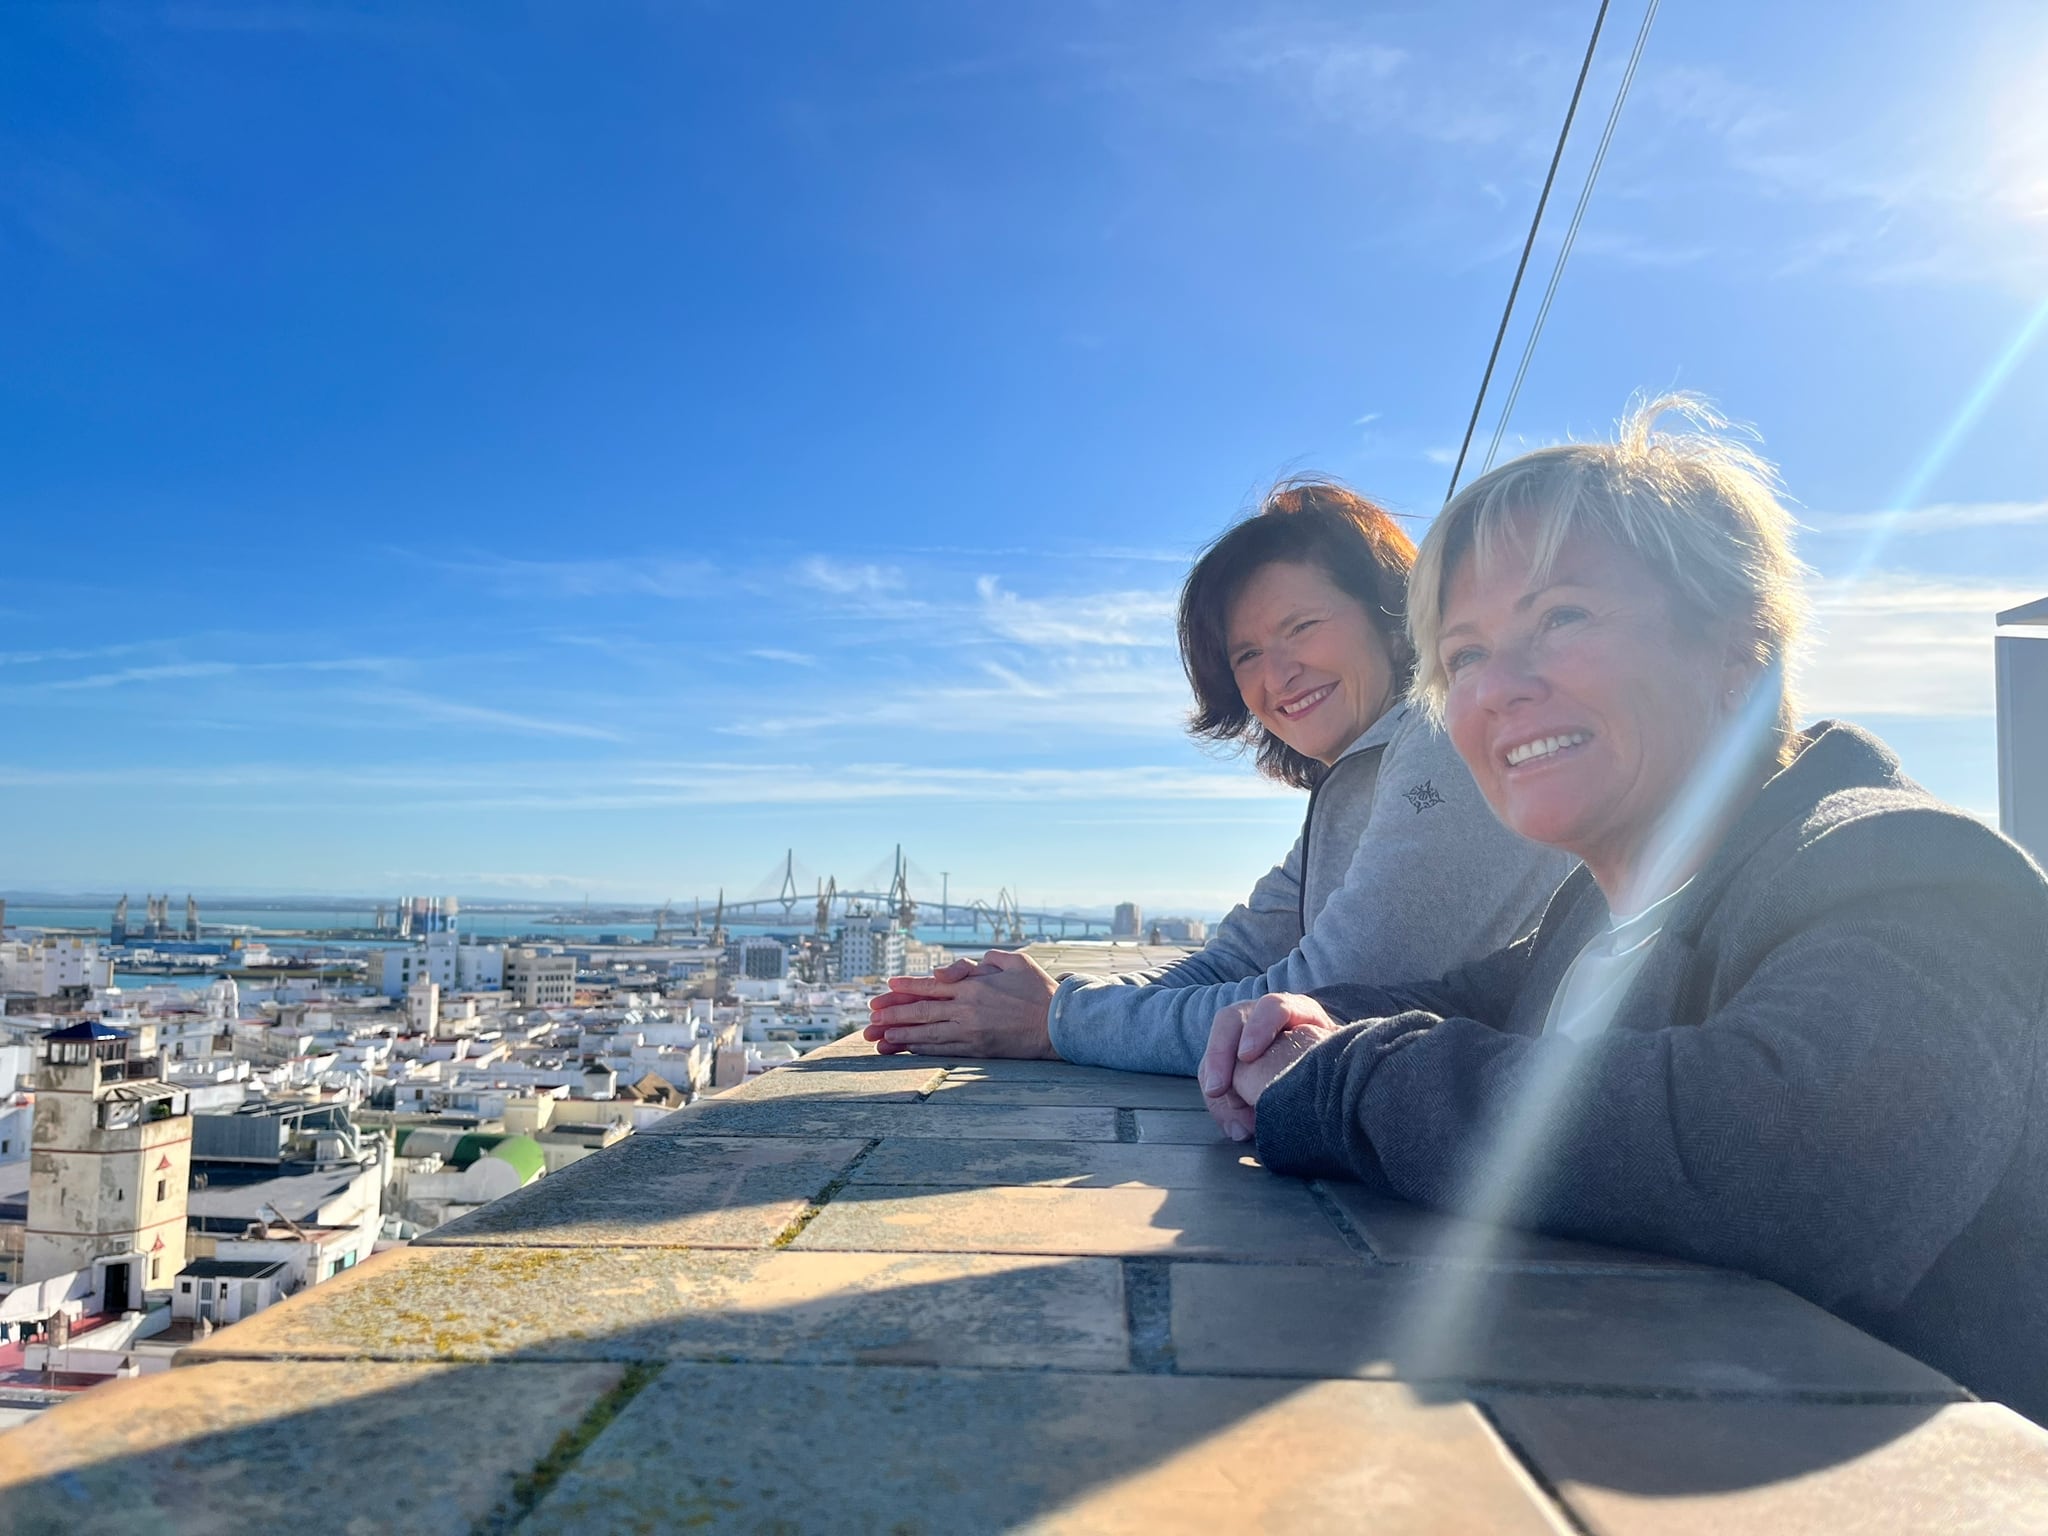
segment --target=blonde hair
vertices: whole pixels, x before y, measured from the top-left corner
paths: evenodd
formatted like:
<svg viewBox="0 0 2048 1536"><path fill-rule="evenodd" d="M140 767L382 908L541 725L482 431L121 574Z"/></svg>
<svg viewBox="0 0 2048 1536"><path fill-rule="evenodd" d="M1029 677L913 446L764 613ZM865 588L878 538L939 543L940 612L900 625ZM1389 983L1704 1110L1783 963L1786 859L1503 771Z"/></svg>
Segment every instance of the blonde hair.
<svg viewBox="0 0 2048 1536"><path fill-rule="evenodd" d="M1523 455L1466 486L1442 509L1421 544L1411 578L1409 628L1418 655L1411 697L1440 721L1450 681L1439 652L1446 585L1468 551L1489 564L1504 546L1524 547L1519 518L1535 519L1531 564L1539 580L1548 573L1564 543L1581 533L1604 539L1642 561L1667 589L1677 616L1703 626L1730 620L1749 623L1756 662L1785 678L1778 718L1780 761L1790 753L1798 707L1789 677L1807 614L1803 568L1792 550L1792 519L1779 502L1775 468L1732 434L1727 418L1699 396L1671 393L1630 402L1613 443L1557 445ZM1655 424L1668 413L1683 417L1691 430L1660 432Z"/></svg>

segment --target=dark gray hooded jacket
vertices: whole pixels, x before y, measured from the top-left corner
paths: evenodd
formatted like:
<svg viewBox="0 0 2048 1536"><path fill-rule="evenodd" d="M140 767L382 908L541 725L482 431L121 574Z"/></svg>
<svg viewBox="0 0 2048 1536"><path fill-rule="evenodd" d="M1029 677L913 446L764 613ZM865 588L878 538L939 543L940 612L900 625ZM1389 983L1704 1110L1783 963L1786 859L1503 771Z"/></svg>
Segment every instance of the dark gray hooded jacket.
<svg viewBox="0 0 2048 1536"><path fill-rule="evenodd" d="M1739 1269L1782 1284L1994 1398L2048 1423L2048 1027L2048 881L2019 848L1915 786L1881 742L1854 727L1827 723L1808 732L1799 757L1766 785L1683 895L1605 1034L1583 1041L1541 1036L1550 999L1573 956L1610 921L1602 895L1583 868L1563 884L1531 937L1433 982L1388 988L1340 985L1315 994L1337 1018L1360 1021L1311 1051L1268 1089L1256 1112L1259 1156L1279 1173L1352 1176L1425 1206L1473 1210L1489 1193L1512 1224ZM1532 1080L1562 1079L1518 1178L1487 1161Z"/></svg>

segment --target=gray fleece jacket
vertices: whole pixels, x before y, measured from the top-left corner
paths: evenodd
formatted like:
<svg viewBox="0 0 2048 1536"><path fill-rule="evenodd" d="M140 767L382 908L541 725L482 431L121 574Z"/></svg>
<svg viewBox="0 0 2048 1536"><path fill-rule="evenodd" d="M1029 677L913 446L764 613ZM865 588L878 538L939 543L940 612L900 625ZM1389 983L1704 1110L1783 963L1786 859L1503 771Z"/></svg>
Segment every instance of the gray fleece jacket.
<svg viewBox="0 0 2048 1536"><path fill-rule="evenodd" d="M1276 991L1306 992L1338 981L1434 974L1489 952L1527 932L1575 861L1510 834L1495 818L1447 738L1414 707L1397 703L1346 751L1312 795L1302 833L1285 859L1220 923L1205 947L1167 968L1106 978L1069 977L1059 985L1048 1014L1052 1044L1067 1061L1127 1070L1193 1075L1219 1008Z"/></svg>
<svg viewBox="0 0 2048 1536"><path fill-rule="evenodd" d="M1605 1032L1583 1041L1543 1033L1550 999L1575 954L1608 926L1608 907L1583 869L1561 887L1532 938L1432 982L1336 987L1316 994L1338 1019L1362 1020L1313 1049L1273 1083L1257 1105L1257 1152L1277 1173L1349 1175L1423 1205L1467 1209L1480 1182L1513 1224L1735 1268L1778 1282L1947 1372L1970 1388L2048 1423L2048 882L2020 849L1914 786L1880 742L1849 725L1815 727L1796 761L1768 783L1678 901ZM1491 1160L1534 1082L1556 1090L1541 1113L1541 1144L1513 1150L1518 1178Z"/></svg>

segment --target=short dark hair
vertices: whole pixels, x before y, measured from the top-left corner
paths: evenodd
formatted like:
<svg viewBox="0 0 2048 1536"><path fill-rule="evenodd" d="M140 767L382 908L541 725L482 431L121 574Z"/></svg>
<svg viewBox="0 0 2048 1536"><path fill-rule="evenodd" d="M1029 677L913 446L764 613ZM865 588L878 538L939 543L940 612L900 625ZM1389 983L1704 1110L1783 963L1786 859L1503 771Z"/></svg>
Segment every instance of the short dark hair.
<svg viewBox="0 0 2048 1536"><path fill-rule="evenodd" d="M1177 628L1181 657L1196 700L1188 722L1192 735L1220 742L1239 742L1254 751L1258 771L1295 787L1312 788L1328 769L1264 730L1243 700L1229 661L1227 631L1229 609L1253 576L1267 565L1282 562L1312 565L1363 607L1393 656L1397 688L1404 689L1413 670L1414 652L1405 634L1408 578L1417 547L1390 512L1334 480L1299 476L1282 482L1267 494L1257 512L1233 525L1206 548L1183 583Z"/></svg>

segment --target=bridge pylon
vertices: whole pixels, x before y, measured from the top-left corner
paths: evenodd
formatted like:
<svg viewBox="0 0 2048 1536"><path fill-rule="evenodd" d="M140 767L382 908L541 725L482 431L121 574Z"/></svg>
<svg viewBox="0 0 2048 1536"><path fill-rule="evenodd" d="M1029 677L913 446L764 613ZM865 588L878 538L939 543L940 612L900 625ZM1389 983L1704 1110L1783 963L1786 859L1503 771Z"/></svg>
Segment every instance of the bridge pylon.
<svg viewBox="0 0 2048 1536"><path fill-rule="evenodd" d="M907 870L900 843L895 848L895 866L888 901L898 927L906 931L914 931L918 910L917 904L911 897L907 883Z"/></svg>
<svg viewBox="0 0 2048 1536"><path fill-rule="evenodd" d="M800 899L800 893L794 878L793 849L789 849L786 854L784 879L777 899L782 903L785 919L791 914Z"/></svg>

